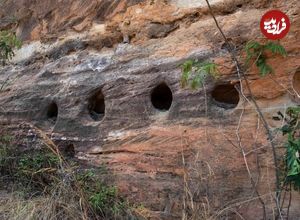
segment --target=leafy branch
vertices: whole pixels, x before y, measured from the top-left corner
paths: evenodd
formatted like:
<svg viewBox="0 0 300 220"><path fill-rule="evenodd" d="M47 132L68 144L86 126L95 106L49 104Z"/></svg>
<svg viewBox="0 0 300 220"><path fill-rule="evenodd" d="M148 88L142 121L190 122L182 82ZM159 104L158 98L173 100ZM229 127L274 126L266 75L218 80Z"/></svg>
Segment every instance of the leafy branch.
<svg viewBox="0 0 300 220"><path fill-rule="evenodd" d="M254 60L255 65L258 67L260 76L265 76L271 73L273 73L273 69L272 68L267 62L267 53L269 52L273 55L280 55L284 57L287 55L286 51L284 47L278 43L270 41L265 44L261 44L256 41L250 41L246 44L245 48L246 54L246 65L249 65L250 61Z"/></svg>
<svg viewBox="0 0 300 220"><path fill-rule="evenodd" d="M181 83L182 87L190 86L193 90L194 89L201 87L203 87L206 79L208 78L206 77L212 76L216 80L219 76L219 72L216 64L212 62L200 62L196 60L188 60L183 64L182 65L182 72Z"/></svg>
<svg viewBox="0 0 300 220"><path fill-rule="evenodd" d="M22 44L20 40L17 38L16 34L9 31L0 31L0 63L1 61L2 65L5 65L7 61L11 60L14 55L15 55L14 50L15 48L19 49L20 48Z"/></svg>
<svg viewBox="0 0 300 220"><path fill-rule="evenodd" d="M285 125L280 129L284 135L288 135L287 143L286 141L285 146L286 151L285 155L285 167L280 171L284 173L285 184L289 183L293 186L295 190L300 190L300 154L299 156L300 150L300 138L299 134L300 126L299 122L300 118L300 106L295 107L289 107L286 112L286 116L284 117L281 112L278 112L278 119L281 119L285 121Z"/></svg>

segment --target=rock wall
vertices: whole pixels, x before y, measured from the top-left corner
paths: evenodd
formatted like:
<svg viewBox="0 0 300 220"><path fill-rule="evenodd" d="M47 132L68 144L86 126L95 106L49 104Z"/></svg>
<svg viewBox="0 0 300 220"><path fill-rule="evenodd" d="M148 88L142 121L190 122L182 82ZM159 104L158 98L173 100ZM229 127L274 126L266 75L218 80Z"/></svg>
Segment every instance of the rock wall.
<svg viewBox="0 0 300 220"><path fill-rule="evenodd" d="M143 205L152 219L181 219L184 202L193 195L195 207L209 207L215 218L234 218L238 213L247 219L260 219L262 215L261 207L254 194L239 146L246 149L248 165L267 207L268 216L272 216L274 184L274 168L270 146L263 127L253 107L238 90L248 95L238 77L225 44L210 15L204 1L122 0L107 1L101 0L72 1L68 0L42 1L12 1L1 3L0 28L13 28L25 43L17 53L12 63L0 69L0 82L9 82L0 93L0 120L4 123L16 124L22 121L30 122L45 131L61 146L73 144L77 157L95 165L104 165L111 170L112 177L122 193L132 202ZM288 58L276 57L269 60L275 71L273 75L261 78L254 67L247 73L252 91L273 130L282 124L271 119L279 110L283 111L288 106L297 104L300 81L299 31L300 27L299 2L295 0L286 1L230 0L216 0L211 2L220 25L232 43L236 45L242 60L244 43L253 38L264 41L259 29L260 16L268 9L278 8L288 14L292 23L290 34L280 42L288 51ZM180 64L191 57L200 60L212 60L220 66L220 76L218 80L209 79L204 89L195 90L183 89L180 84L181 72ZM295 202L291 210L293 216L299 215L299 205ZM276 133L275 143L281 143L281 134Z"/></svg>

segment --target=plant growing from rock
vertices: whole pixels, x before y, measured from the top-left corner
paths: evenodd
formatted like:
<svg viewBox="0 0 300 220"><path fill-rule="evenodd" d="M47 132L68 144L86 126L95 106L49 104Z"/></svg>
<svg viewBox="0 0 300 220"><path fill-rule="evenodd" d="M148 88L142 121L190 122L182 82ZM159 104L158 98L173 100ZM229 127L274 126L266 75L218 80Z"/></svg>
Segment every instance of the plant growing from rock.
<svg viewBox="0 0 300 220"><path fill-rule="evenodd" d="M0 31L0 61L4 66L7 62L7 61L11 60L14 55L15 55L14 50L14 49L18 49L20 48L22 43L21 42L16 36L16 34L10 31Z"/></svg>
<svg viewBox="0 0 300 220"><path fill-rule="evenodd" d="M199 87L203 87L206 79L210 76L214 78L215 79L217 79L219 75L218 74L219 72L216 64L212 62L200 62L196 60L188 60L183 64L182 65L182 72L181 83L182 87L190 86L193 90Z"/></svg>
<svg viewBox="0 0 300 220"><path fill-rule="evenodd" d="M280 55L284 57L288 54L287 53L284 47L278 43L276 42L270 41L264 44L262 44L256 41L250 41L246 44L245 48L246 54L246 65L248 66L250 62L250 61L254 61L254 64L258 67L260 76L265 76L271 73L273 73L273 70L271 66L267 63L268 55L267 53L271 53L271 55Z"/></svg>

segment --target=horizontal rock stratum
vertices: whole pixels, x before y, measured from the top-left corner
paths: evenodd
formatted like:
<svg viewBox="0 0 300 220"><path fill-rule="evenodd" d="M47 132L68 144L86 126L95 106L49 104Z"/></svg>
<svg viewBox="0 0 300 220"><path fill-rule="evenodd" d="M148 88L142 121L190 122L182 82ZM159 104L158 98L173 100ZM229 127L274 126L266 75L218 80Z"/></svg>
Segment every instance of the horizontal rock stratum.
<svg viewBox="0 0 300 220"><path fill-rule="evenodd" d="M274 167L270 145L263 126L252 104L246 98L250 95L238 77L230 55L204 1L188 0L115 0L111 1L97 0L51 0L37 1L13 0L0 3L0 29L12 28L24 42L22 48L17 51L12 63L0 68L0 82L10 82L0 93L0 121L11 126L20 122L29 122L43 130L54 140L62 145L73 144L78 158L83 159L94 165L104 165L112 172L112 178L122 194L132 202L143 205L149 211L149 219L181 219L184 207L192 212L196 209L205 210L218 219L238 219L238 214L247 219L261 219L262 210L251 185L240 146L247 152L247 164L267 207L267 213L272 219L274 204L272 196L274 189ZM261 78L255 66L247 72L252 92L276 137L274 142L281 143L281 134L274 132L282 123L271 119L274 115L299 102L300 84L300 20L298 0L281 1L253 0L213 0L212 7L222 29L232 44L236 45L239 59L243 60L245 43L250 40L265 42L258 26L261 16L268 10L275 8L282 10L289 16L292 24L290 32L280 43L286 48L289 55L285 58L278 56L269 59L275 74ZM181 88L181 65L186 59L211 60L219 65L220 77L216 80L208 79L205 87L197 90ZM295 193L290 213L296 220L299 215L299 196ZM205 219L205 212L201 211L200 219Z"/></svg>

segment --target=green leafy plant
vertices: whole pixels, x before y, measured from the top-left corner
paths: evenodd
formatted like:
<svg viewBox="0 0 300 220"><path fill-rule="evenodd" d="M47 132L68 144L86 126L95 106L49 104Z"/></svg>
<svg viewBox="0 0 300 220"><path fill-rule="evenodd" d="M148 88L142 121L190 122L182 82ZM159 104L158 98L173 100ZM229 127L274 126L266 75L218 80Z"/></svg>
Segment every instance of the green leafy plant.
<svg viewBox="0 0 300 220"><path fill-rule="evenodd" d="M286 110L286 117L279 111L277 119L285 120L285 125L280 129L284 135L288 135L287 141L285 144L286 153L285 154L285 165L281 172L285 174L283 175L284 179L284 182L292 184L295 190L300 190L300 155L299 157L300 151L300 133L299 135L300 127L299 121L300 117L300 106L290 107Z"/></svg>
<svg viewBox="0 0 300 220"><path fill-rule="evenodd" d="M8 176L13 183L17 183L18 188L30 191L34 194L39 193L37 194L44 193L46 189L47 189L53 185L57 179L56 174L59 168L60 162L58 157L54 153L50 152L45 148L40 149L36 149L32 151L21 149L14 145L12 137L7 135L5 135L0 138L0 172L1 176Z"/></svg>
<svg viewBox="0 0 300 220"><path fill-rule="evenodd" d="M209 62L200 62L196 60L187 60L186 62L182 64L182 72L181 83L182 87L190 86L193 90L199 87L203 87L204 83L208 76L212 76L214 79L218 78L218 71L217 66L215 63Z"/></svg>
<svg viewBox="0 0 300 220"><path fill-rule="evenodd" d="M300 190L300 160L299 156L300 148L300 138L296 138L291 134L289 134L288 137L288 141L286 144L286 156L287 176L287 181L292 183L294 187L294 189L299 190Z"/></svg>
<svg viewBox="0 0 300 220"><path fill-rule="evenodd" d="M90 169L79 172L76 176L76 178L85 195L87 196L89 203L95 212L104 217L113 216L120 216L124 214L124 210L128 209L128 206L124 200L118 196L117 188L113 186L109 186L100 182L95 172L102 172L101 167L100 170L92 170Z"/></svg>
<svg viewBox="0 0 300 220"><path fill-rule="evenodd" d="M254 61L255 64L259 70L260 77L261 76L265 76L273 72L273 70L271 66L267 63L267 58L268 60L267 53L269 52L273 55L280 55L284 57L287 55L286 51L284 47L278 43L270 41L265 44L261 44L256 41L250 41L246 44L245 48L246 54L246 65L249 65L250 61Z"/></svg>
<svg viewBox="0 0 300 220"><path fill-rule="evenodd" d="M38 192L42 192L51 187L55 182L56 184L57 179L56 175L59 168L60 162L59 158L51 152L47 151L43 149L41 150L37 150L34 152L25 152L19 156L19 159L16 165L16 169L15 178L19 180L25 186L30 186L32 191L33 190Z"/></svg>
<svg viewBox="0 0 300 220"><path fill-rule="evenodd" d="M5 65L7 61L11 60L14 55L15 55L14 50L16 48L20 48L21 46L21 42L16 36L16 34L9 31L0 31L0 60L2 63L2 65Z"/></svg>

